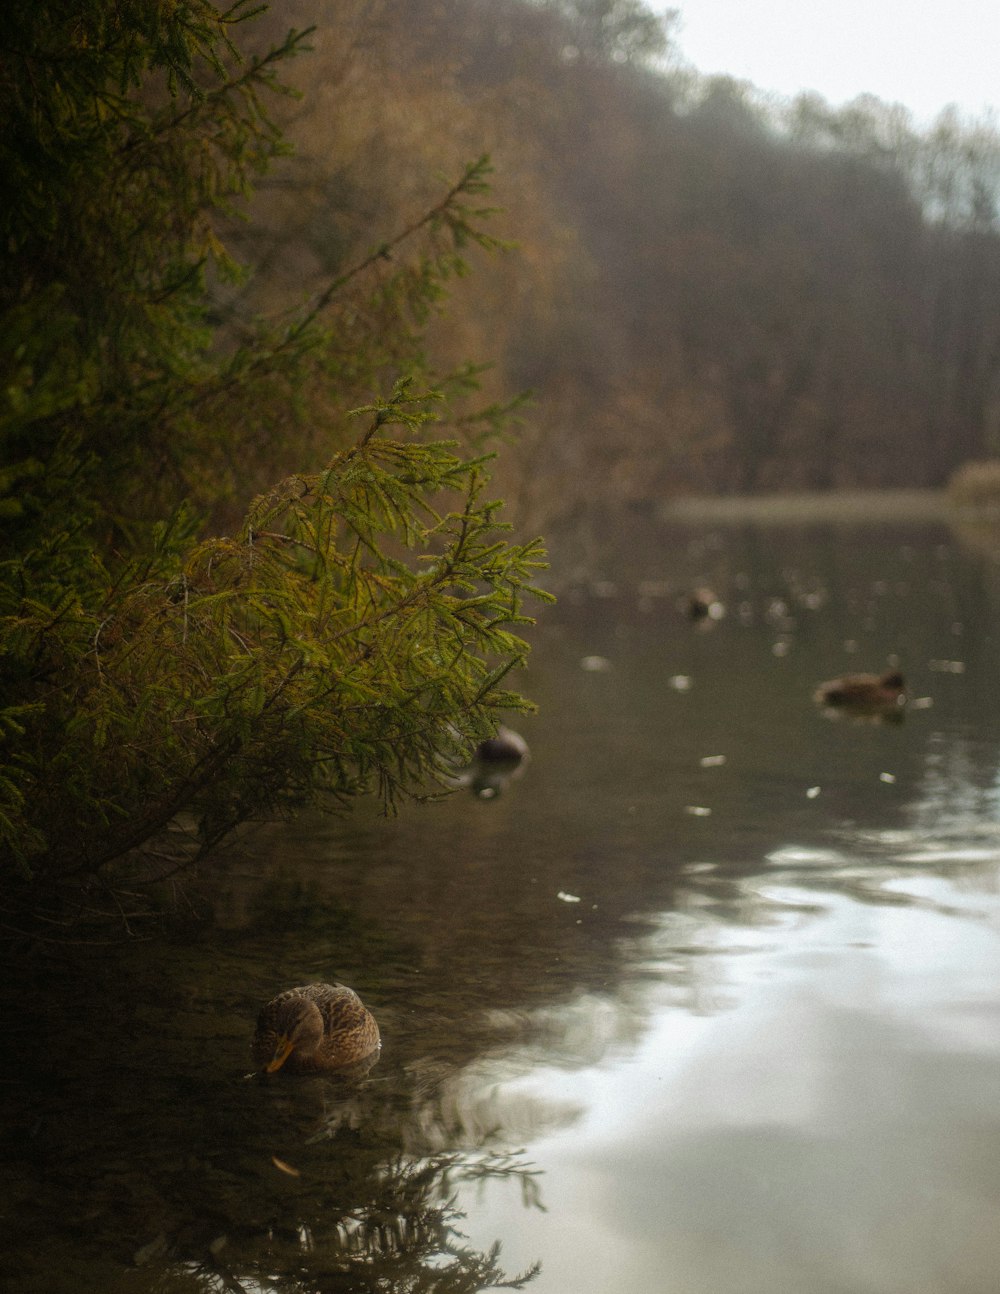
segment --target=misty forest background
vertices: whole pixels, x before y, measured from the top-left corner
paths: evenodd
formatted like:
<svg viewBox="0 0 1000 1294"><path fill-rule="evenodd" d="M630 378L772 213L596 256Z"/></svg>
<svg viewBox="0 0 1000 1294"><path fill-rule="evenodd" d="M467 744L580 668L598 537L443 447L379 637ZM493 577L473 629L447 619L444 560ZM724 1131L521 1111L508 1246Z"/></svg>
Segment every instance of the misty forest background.
<svg viewBox="0 0 1000 1294"><path fill-rule="evenodd" d="M498 469L500 488L519 525L544 530L601 502L641 507L676 493L942 485L959 464L996 453L1000 436L1000 139L990 122L966 122L947 109L928 130L917 130L905 109L867 97L834 109L814 94L772 103L748 84L701 76L682 61L678 25L629 0L376 0L330 3L278 7L266 20L275 39L289 20L316 22L315 53L294 68L306 98L286 118L296 157L262 188L255 215L266 226L270 249L250 291L279 300L394 229L433 192L434 177L485 150L495 166L494 196L505 211L493 230L516 240L518 250L460 283L428 343L442 369L474 356L493 365L482 381L498 397L530 389L534 406ZM260 226L246 228L259 258Z"/></svg>

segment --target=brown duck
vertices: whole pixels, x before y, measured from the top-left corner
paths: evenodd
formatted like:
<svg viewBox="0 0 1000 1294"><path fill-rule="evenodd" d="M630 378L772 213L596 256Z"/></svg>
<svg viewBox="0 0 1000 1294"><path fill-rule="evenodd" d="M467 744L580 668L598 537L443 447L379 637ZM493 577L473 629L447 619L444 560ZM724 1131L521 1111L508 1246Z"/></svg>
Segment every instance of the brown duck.
<svg viewBox="0 0 1000 1294"><path fill-rule="evenodd" d="M291 1073L342 1072L367 1063L366 1068L376 1060L382 1043L377 1023L355 992L347 986L315 983L286 990L272 999L260 1011L251 1050L256 1067L269 1074L282 1068Z"/></svg>
<svg viewBox="0 0 1000 1294"><path fill-rule="evenodd" d="M903 703L905 686L903 675L895 670L881 675L865 674L849 675L823 683L816 690L815 699L819 704L858 711L873 711L897 708Z"/></svg>

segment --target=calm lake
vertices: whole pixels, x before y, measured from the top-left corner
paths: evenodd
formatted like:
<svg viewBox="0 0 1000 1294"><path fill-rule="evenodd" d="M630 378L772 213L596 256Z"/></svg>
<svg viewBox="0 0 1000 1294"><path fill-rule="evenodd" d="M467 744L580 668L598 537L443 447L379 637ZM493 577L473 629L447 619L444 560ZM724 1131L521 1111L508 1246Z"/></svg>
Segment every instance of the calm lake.
<svg viewBox="0 0 1000 1294"><path fill-rule="evenodd" d="M6 978L1 1280L24 1294L240 1292L461 1294L524 1278L538 1294L996 1294L1000 1276L1000 564L934 520L836 523L650 523L607 544L621 555L544 612L523 686L540 712L514 722L533 752L525 772L492 798L465 791L387 821L367 809L339 822L311 817L250 833L177 902L213 916L161 939L44 961ZM381 1062L355 1086L323 1078L247 1078L256 1010L281 987L335 978L355 987L380 1020ZM830 720L811 699L822 679L899 664L910 698L901 723ZM691 624L676 601L693 584L710 584L726 608L723 618Z"/></svg>

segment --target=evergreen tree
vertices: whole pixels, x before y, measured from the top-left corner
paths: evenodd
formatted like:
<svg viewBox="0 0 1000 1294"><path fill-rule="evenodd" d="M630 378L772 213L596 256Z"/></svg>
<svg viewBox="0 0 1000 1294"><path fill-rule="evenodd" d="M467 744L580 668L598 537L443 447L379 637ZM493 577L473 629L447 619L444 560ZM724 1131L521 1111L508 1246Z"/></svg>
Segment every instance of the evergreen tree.
<svg viewBox="0 0 1000 1294"><path fill-rule="evenodd" d="M264 56L242 59L235 38L252 11L244 0L223 11L205 0L168 5L112 0L67 7L53 0L13 0L4 15L8 49L0 69L0 215L6 255L0 268L0 644L0 845L8 888L55 912L70 885L92 905L103 888L116 905L123 860L159 858L167 868L201 857L239 822L318 798L337 804L374 790L388 803L420 792L495 724L499 711L526 705L504 682L525 655L522 601L544 559L539 542L510 543L486 487L486 458L440 437L455 383L432 385L422 364L419 329L469 244L496 245L483 229L487 165L482 159L395 239L342 269L291 317L237 321L225 311L225 283L242 273L226 254L225 233L254 179L284 148L268 109L282 63L305 47L298 32ZM205 520L235 493L260 441L280 441L291 420L311 420L321 455L256 499L232 534L221 534ZM359 408L345 407L363 389L373 393Z"/></svg>

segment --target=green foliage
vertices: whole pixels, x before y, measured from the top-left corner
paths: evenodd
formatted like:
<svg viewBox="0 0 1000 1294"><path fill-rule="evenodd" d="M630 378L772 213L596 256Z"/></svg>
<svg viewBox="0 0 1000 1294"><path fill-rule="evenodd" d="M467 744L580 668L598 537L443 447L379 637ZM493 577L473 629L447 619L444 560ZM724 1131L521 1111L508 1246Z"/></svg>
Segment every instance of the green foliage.
<svg viewBox="0 0 1000 1294"><path fill-rule="evenodd" d="M170 837L170 864L202 856L239 822L320 797L335 805L374 790L390 807L400 795L419 795L508 709L526 706L505 681L525 656L523 600L544 560L539 542L511 544L486 489L486 461L433 434L452 415L446 392L469 386L468 370L436 389L423 375L419 331L452 275L464 273L463 248L499 245L484 231L487 160L472 163L436 204L319 290L293 315L277 320L229 318L223 283L237 274L223 234L251 180L284 146L264 104L281 63L304 45L296 32L263 57L241 61L232 32L252 12L244 0L221 12L205 0L174 6L99 0L71 14L55 3L15 1L5 15L11 53L0 81L3 234L11 253L0 275L0 847L10 876L32 881L101 876L108 864ZM261 441L278 455L290 418L312 422L316 459L257 499L231 535L213 533L203 518L251 477Z"/></svg>
<svg viewBox="0 0 1000 1294"><path fill-rule="evenodd" d="M514 629L527 622L520 603L542 561L538 542L514 546L500 538L496 503L483 500L483 462L459 458L445 443L389 440L375 432L392 424L415 425L427 415L402 382L390 399L368 410L369 429L321 473L294 476L254 503L239 535L187 544L184 527L158 529L157 545L113 579L96 561L90 600L51 584L47 598L24 598L3 624L7 668L20 670L35 704L9 707L1 716L15 753L12 777L0 790L2 838L24 867L93 870L153 837L180 814L187 814L200 853L244 819L324 794L338 801L375 789L390 803L401 793L419 793L431 772L489 730L491 712L526 704L505 687L505 678L527 651Z"/></svg>
<svg viewBox="0 0 1000 1294"><path fill-rule="evenodd" d="M233 273L217 225L282 145L265 107L263 92L277 89L276 67L302 46L302 36L293 32L279 49L241 66L229 34L249 10L244 0L222 13L205 0L172 7L98 0L73 13L60 5L17 0L4 12L9 51L0 96L5 129L0 144L0 228L8 254L0 269L0 335L3 339L0 421L5 478L4 514L20 514L31 536L50 502L45 487L13 495L12 486L37 479L40 462L73 445L89 489L108 498L114 473L183 460L191 428L180 428L163 413L203 374L208 343L203 286L208 268ZM99 460L101 485L89 468L92 453Z"/></svg>

